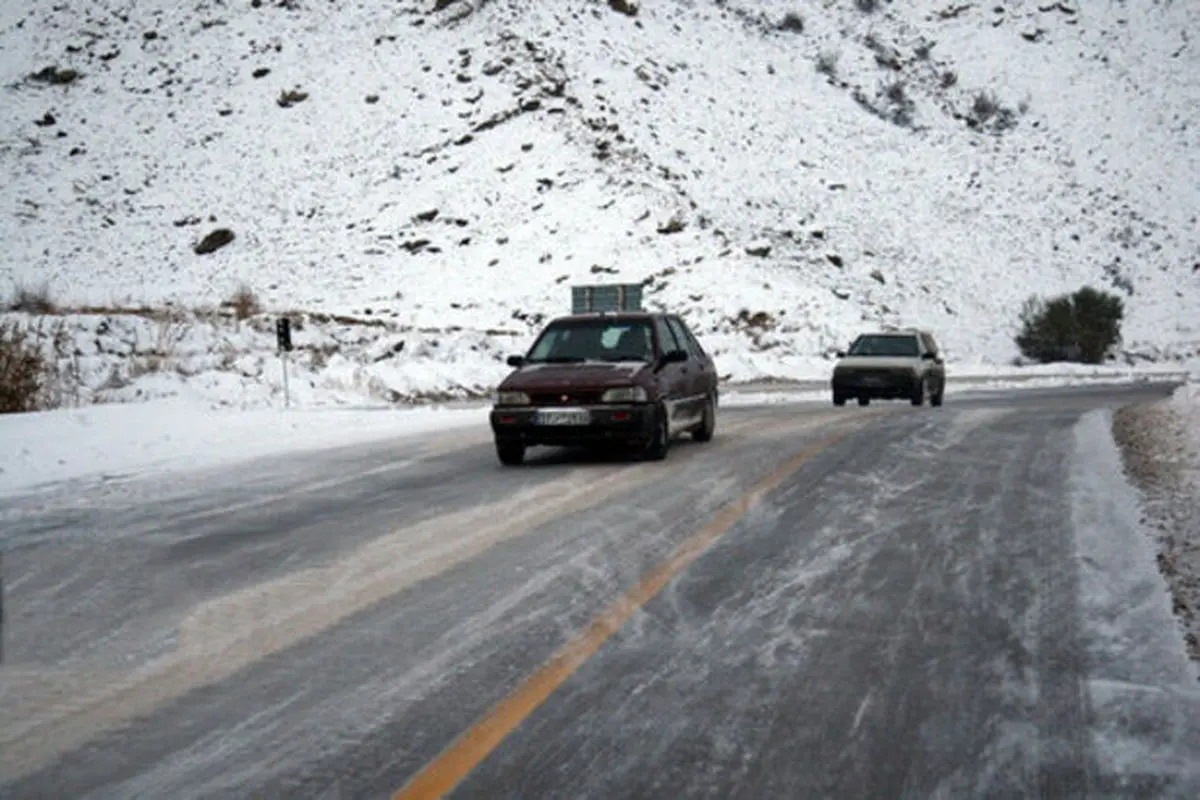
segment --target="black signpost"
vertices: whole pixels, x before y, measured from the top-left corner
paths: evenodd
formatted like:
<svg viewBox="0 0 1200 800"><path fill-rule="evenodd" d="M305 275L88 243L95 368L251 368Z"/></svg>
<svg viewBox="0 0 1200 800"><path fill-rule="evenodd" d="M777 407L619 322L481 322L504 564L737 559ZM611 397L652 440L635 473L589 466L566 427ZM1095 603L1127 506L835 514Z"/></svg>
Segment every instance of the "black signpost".
<svg viewBox="0 0 1200 800"><path fill-rule="evenodd" d="M276 323L277 345L282 367L285 408L290 406L287 363L288 359L288 353L292 351L291 328L290 319L286 317L280 317Z"/></svg>

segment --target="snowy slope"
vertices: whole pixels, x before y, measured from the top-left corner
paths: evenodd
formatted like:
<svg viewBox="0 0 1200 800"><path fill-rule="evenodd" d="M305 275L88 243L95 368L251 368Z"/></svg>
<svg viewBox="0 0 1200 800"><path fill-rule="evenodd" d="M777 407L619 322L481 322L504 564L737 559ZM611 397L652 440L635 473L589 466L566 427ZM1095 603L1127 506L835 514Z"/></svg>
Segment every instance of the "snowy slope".
<svg viewBox="0 0 1200 800"><path fill-rule="evenodd" d="M1011 339L1020 304L1030 293L1066 292L1086 282L1127 292L1126 347L1154 357L1193 356L1200 350L1200 54L1185 34L1200 22L1200 5L1179 2L1130 7L1122 2L882 3L874 14L831 0L756 3L647 0L632 18L597 0L458 0L437 13L428 1L97 2L7 4L0 12L2 199L0 285L49 283L60 304L216 306L242 281L257 289L268 312L303 309L385 320L448 342L508 332L500 346L451 347L477 360L473 374L502 374L501 352L520 348L542 319L565 310L571 282L648 280L650 301L687 314L732 378L819 374L829 354L865 326L886 322L929 326L958 364L1005 363L1016 354ZM196 256L191 247L216 226L233 229L235 241L214 253ZM986 89L996 100L995 113L971 127L976 96ZM63 86L29 76L51 66L79 72ZM280 105L281 91L306 92L303 101ZM804 30L778 25L791 12Z"/></svg>

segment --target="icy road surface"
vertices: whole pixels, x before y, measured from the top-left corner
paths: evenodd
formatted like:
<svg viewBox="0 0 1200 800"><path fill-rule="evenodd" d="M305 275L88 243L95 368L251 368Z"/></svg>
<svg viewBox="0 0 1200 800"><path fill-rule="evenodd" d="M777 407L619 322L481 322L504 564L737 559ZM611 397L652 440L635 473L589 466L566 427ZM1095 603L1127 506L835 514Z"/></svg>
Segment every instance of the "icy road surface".
<svg viewBox="0 0 1200 800"><path fill-rule="evenodd" d="M551 452L518 470L498 466L485 429L468 429L215 470L6 499L0 512L6 627L0 678L0 797L389 797L403 788L441 787L460 797L1146 796L1200 797L1200 692L1108 430L1109 409L1170 392L1145 385L949 397L941 409L874 403L870 409L780 405L725 410L712 444L678 443L665 463L608 463Z"/></svg>

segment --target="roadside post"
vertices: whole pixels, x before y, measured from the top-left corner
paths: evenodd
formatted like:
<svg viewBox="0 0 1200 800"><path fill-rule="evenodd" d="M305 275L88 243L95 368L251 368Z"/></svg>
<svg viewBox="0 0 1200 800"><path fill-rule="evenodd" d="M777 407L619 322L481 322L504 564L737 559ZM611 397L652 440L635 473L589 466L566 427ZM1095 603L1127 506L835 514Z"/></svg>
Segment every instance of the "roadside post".
<svg viewBox="0 0 1200 800"><path fill-rule="evenodd" d="M281 360L285 408L290 407L288 376L288 354L293 349L290 320L288 317L280 317L276 323L277 346L279 355Z"/></svg>

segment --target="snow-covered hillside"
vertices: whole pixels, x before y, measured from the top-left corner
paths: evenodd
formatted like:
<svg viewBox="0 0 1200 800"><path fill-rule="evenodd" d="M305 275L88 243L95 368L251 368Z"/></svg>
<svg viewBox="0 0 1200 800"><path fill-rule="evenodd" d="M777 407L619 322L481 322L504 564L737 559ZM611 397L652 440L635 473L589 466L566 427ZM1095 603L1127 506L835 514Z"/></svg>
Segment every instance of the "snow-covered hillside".
<svg viewBox="0 0 1200 800"><path fill-rule="evenodd" d="M267 312L318 311L402 326L459 355L444 377L503 375L502 354L520 349L542 319L567 310L570 283L648 280L648 300L687 315L732 378L810 374L866 324L919 324L935 330L954 364L1008 363L1019 306L1029 294L1113 286L1126 295L1125 347L1158 358L1200 353L1200 54L1187 32L1200 26L1200 3L1057 2L645 0L633 16L601 0L190 0L58 0L0 7L2 290L45 282L62 305L214 307L244 282L258 293ZM427 387L429 366L399 353L394 369ZM232 230L233 242L200 256L194 245L218 227Z"/></svg>

